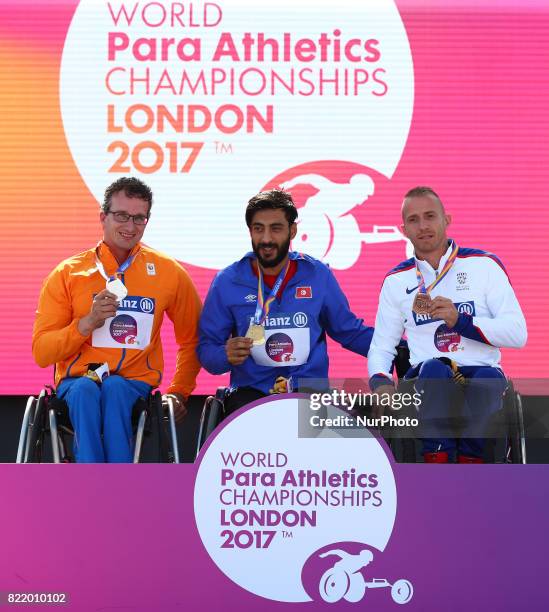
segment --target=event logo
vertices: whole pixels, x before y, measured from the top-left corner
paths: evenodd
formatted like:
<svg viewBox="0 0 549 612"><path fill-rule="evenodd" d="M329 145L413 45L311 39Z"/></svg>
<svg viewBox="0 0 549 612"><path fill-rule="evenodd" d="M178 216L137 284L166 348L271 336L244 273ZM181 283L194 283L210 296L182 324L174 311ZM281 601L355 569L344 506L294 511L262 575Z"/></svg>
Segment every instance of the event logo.
<svg viewBox="0 0 549 612"><path fill-rule="evenodd" d="M267 340L265 344L265 349L270 359L277 362L287 362L296 361L293 357L294 345L292 339L287 334L281 333L273 333Z"/></svg>
<svg viewBox="0 0 549 612"><path fill-rule="evenodd" d="M129 315L125 314L114 316L110 324L110 334L115 341L122 344L136 344L137 340L137 323L135 319Z"/></svg>
<svg viewBox="0 0 549 612"><path fill-rule="evenodd" d="M361 230L355 214L358 207L366 205L395 171L407 139L413 109L413 68L408 40L394 0L374 0L358 4L353 0L288 3L292 16L290 25L283 2L240 0L197 3L80 0L64 45L60 79L61 110L66 136L76 164L89 189L100 202L106 185L121 175L139 175L151 184L155 195L155 210L146 234L147 242L184 262L218 270L238 258L249 248L249 239L242 230L243 209L250 196L277 177L292 193L305 182L314 190L300 212L300 224L294 247L329 262L336 269L348 269L356 263L362 245L404 240L397 227L374 224ZM326 172L315 172L311 165L318 161L334 166L352 164L356 169L339 179ZM211 238L222 232L223 248L211 248ZM292 170L304 168L299 177Z"/></svg>
<svg viewBox="0 0 549 612"><path fill-rule="evenodd" d="M441 352L455 352L464 348L460 346L461 339L460 334L453 330L448 328L444 323L437 328L434 337L434 343L436 348Z"/></svg>
<svg viewBox="0 0 549 612"><path fill-rule="evenodd" d="M312 599L320 599L328 603L334 603L343 600L353 603L361 601L364 597L368 589L389 588L391 597L396 603L403 604L408 603L413 595L413 586L411 582L405 579L399 579L391 583L386 579L373 578L369 579L364 577L364 571L373 561L375 556L373 551L355 543L342 543L340 548L330 548L314 555L309 562L315 569L320 567L323 572L317 586L315 578L311 578L311 573L314 577L319 572L304 568L303 575L303 581Z"/></svg>
<svg viewBox="0 0 549 612"><path fill-rule="evenodd" d="M308 434L309 428L301 426L310 418L309 401L293 398L266 400L226 422L203 452L196 479L194 500L195 518L202 541L211 558L226 575L243 588L262 597L284 602L323 601L361 601L367 589L387 587L396 603L406 603L413 595L412 583L402 579L392 581L372 577L371 568L385 549L392 532L396 513L396 488L390 462L379 441L362 427L343 431L326 427ZM326 413L330 418L342 413L330 406Z"/></svg>

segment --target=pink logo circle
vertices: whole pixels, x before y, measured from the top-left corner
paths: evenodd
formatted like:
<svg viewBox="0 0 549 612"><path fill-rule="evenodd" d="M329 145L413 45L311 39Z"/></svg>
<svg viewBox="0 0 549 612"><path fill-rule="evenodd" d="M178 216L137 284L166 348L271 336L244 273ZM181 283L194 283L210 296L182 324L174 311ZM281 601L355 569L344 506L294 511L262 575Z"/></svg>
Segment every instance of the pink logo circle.
<svg viewBox="0 0 549 612"><path fill-rule="evenodd" d="M434 338L434 343L437 349L441 352L445 352L445 353L458 351L459 349L461 338L460 334L450 329L445 324L441 324L436 330Z"/></svg>
<svg viewBox="0 0 549 612"><path fill-rule="evenodd" d="M124 315L119 315L113 318L110 325L110 334L115 341L122 344L134 344L137 333L137 323L135 319L129 315L123 314Z"/></svg>
<svg viewBox="0 0 549 612"><path fill-rule="evenodd" d="M281 362L289 362L293 360L293 352L294 348L292 340L289 336L283 333L275 333L267 339L265 347L267 354L272 361Z"/></svg>

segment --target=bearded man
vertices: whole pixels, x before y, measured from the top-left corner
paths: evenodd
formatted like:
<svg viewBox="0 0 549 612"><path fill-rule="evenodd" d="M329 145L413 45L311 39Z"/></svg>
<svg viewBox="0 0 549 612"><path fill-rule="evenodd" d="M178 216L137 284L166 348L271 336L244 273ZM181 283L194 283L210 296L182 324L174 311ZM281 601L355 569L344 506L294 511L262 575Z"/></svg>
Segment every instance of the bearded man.
<svg viewBox="0 0 549 612"><path fill-rule="evenodd" d="M284 190L275 189L258 194L249 200L245 215L253 251L217 274L206 298L199 326L198 356L204 368L214 375L231 371L231 392L225 403L225 411L229 413L250 402L273 393L296 391L307 386L306 380L328 378L327 334L345 348L367 357L374 329L367 326L351 312L348 301L328 266L310 256L290 251L291 240L296 236L298 212L290 194Z"/></svg>

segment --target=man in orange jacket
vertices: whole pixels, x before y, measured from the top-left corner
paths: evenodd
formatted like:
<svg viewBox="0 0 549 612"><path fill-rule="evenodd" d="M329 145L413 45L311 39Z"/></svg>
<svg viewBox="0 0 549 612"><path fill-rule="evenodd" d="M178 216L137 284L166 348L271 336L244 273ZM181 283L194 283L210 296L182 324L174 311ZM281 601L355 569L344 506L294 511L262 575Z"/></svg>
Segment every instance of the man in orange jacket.
<svg viewBox="0 0 549 612"><path fill-rule="evenodd" d="M131 418L133 404L141 396L146 397L162 380L163 357L160 333L164 312L172 320L178 346L176 372L167 392L174 402L176 417L179 421L186 413L185 403L193 389L200 366L196 356L197 328L201 305L195 288L187 272L174 260L139 243L150 217L152 193L149 187L137 178L120 178L107 188L100 214L104 237L96 247L61 262L46 279L42 288L33 333L32 350L36 362L42 367L55 364L55 379L58 396L66 401L75 433L74 447L77 462L131 462L133 442Z"/></svg>

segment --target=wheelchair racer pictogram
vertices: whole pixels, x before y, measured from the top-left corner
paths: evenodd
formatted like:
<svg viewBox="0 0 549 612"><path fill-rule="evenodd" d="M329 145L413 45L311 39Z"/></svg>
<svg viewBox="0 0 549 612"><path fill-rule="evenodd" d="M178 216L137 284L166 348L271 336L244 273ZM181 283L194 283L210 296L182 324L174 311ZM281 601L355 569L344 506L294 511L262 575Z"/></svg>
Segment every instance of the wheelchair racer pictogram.
<svg viewBox="0 0 549 612"><path fill-rule="evenodd" d="M324 572L319 582L319 594L325 602L334 603L343 599L350 602L357 602L362 600L368 588L390 588L392 598L395 603L402 604L408 603L413 595L413 586L411 582L405 579L399 579L392 584L386 579L373 579L367 582L364 578L360 570L373 561L373 554L369 549L364 549L357 554L351 554L339 549L333 549L319 555L320 559L330 556L337 556L340 560L335 562L333 566Z"/></svg>
<svg viewBox="0 0 549 612"><path fill-rule="evenodd" d="M409 249L409 243L396 226L373 225L372 232L362 232L358 222L352 212L354 208L365 205L368 199L375 194L374 180L366 173L356 173L345 183L334 182L319 174L309 173L299 175L283 183L282 187L289 190L299 185L310 185L319 191L308 198L304 207L300 209L299 215L298 230L293 242L293 249L302 250L313 256L329 263L332 268L341 270L351 268L359 260L363 243L370 244L405 241L407 256Z"/></svg>

